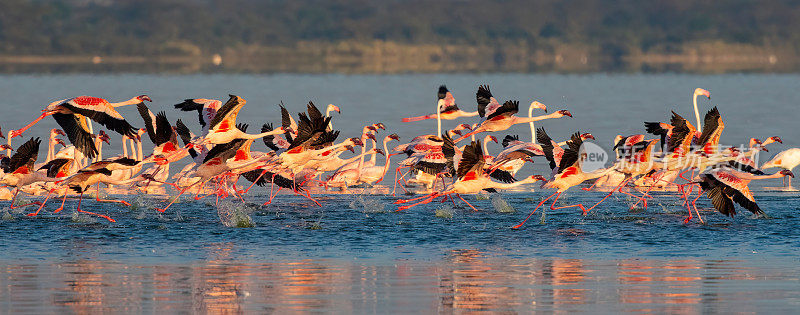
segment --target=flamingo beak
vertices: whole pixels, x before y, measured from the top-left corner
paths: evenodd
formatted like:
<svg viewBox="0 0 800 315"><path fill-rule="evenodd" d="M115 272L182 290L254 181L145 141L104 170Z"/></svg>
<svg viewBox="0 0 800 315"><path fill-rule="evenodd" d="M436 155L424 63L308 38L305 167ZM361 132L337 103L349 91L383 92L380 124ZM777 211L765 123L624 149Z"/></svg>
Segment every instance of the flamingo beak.
<svg viewBox="0 0 800 315"><path fill-rule="evenodd" d="M377 154L381 154L381 155L385 156L385 152L381 149L380 148L376 148L375 150Z"/></svg>
<svg viewBox="0 0 800 315"><path fill-rule="evenodd" d="M53 129L53 132L57 135L66 136L65 132L63 130L59 129Z"/></svg>
<svg viewBox="0 0 800 315"><path fill-rule="evenodd" d="M386 129L384 124L382 123L378 123L377 122L376 127L382 130L385 130Z"/></svg>
<svg viewBox="0 0 800 315"><path fill-rule="evenodd" d="M65 142L61 139L55 139L56 143L62 145L62 147L66 147L66 146Z"/></svg>
<svg viewBox="0 0 800 315"><path fill-rule="evenodd" d="M346 145L345 148L350 151L350 152L355 153L355 151L354 147L350 145Z"/></svg>
<svg viewBox="0 0 800 315"><path fill-rule="evenodd" d="M368 133L366 134L367 138L368 138L374 141L378 141L377 140L374 134L370 133Z"/></svg>
<svg viewBox="0 0 800 315"><path fill-rule="evenodd" d="M782 174L785 176L789 176L793 178L795 177L792 171L788 170L782 170L781 173Z"/></svg>
<svg viewBox="0 0 800 315"><path fill-rule="evenodd" d="M772 136L774 137L771 137L773 141L781 143L783 143L781 138L777 136Z"/></svg>
<svg viewBox="0 0 800 315"><path fill-rule="evenodd" d="M471 126L468 124L462 124L460 125L462 129L466 129L471 131L472 130L472 126Z"/></svg>
<svg viewBox="0 0 800 315"><path fill-rule="evenodd" d="M765 146L761 145L759 146L760 150L761 150L765 152L769 152L769 151Z"/></svg>
<svg viewBox="0 0 800 315"><path fill-rule="evenodd" d="M586 133L582 136L586 139L589 139L596 140L594 136L590 133Z"/></svg>
<svg viewBox="0 0 800 315"><path fill-rule="evenodd" d="M560 110L557 112L564 116L574 117L573 116L568 110L567 110Z"/></svg>
<svg viewBox="0 0 800 315"><path fill-rule="evenodd" d="M331 104L332 108L332 110L336 111L337 113L341 114L340 108L337 106Z"/></svg>
<svg viewBox="0 0 800 315"><path fill-rule="evenodd" d="M397 134L391 134L387 137L391 138L389 139L398 140L399 142L400 138Z"/></svg>
<svg viewBox="0 0 800 315"><path fill-rule="evenodd" d="M498 143L498 139L494 136L490 136L490 140L496 143Z"/></svg>
<svg viewBox="0 0 800 315"><path fill-rule="evenodd" d="M363 141L360 140L362 139L356 138L352 138L350 139L354 144L354 145L358 146L362 146L364 145Z"/></svg>
<svg viewBox="0 0 800 315"><path fill-rule="evenodd" d="M454 130L456 129L450 131L457 135L461 136L462 134L460 130Z"/></svg>

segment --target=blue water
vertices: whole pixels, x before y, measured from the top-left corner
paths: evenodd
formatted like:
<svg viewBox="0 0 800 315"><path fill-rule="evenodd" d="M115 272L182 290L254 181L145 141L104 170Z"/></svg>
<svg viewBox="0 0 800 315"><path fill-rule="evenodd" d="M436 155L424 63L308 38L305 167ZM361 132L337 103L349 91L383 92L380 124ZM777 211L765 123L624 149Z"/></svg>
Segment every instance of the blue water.
<svg viewBox="0 0 800 315"><path fill-rule="evenodd" d="M354 189L354 195L319 194L320 207L299 196L279 195L272 205L262 206L269 190L255 189L245 197L247 202L184 199L162 215L153 209L165 205L165 198L154 196L117 196L135 205L127 208L84 200L83 209L110 215L117 223L73 213L78 201L68 200L62 213L51 214L56 205L49 206L35 219L24 215L36 209L9 210L7 201L0 202L0 309L7 313L122 312L264 312L315 311L345 313L423 313L483 310L502 312L556 311L657 313L670 312L794 312L800 305L800 201L798 193L763 189L780 185L780 179L753 184L757 201L770 218L755 218L743 208L733 220L716 213L704 197L697 203L707 224L682 224L686 211L674 193L657 193L647 209L629 210L632 201L615 195L585 217L576 209L538 211L521 230L512 230L548 192L532 187L479 200L466 196L480 211L474 212L460 201L428 204L396 213L395 197ZM781 136L786 144L772 147L770 154L798 145L793 110L799 76L749 75L402 75L398 76L288 75L252 76L247 75L175 76L115 75L107 76L67 75L59 76L0 76L0 91L5 97L0 125L5 130L23 125L50 101L83 93L120 99L146 92L157 102L150 107L167 110L170 119L181 118L195 125L196 115L175 113L169 106L187 97L223 97L231 91L249 100L239 120L253 124L278 121L275 105L282 99L298 112L307 99L339 105L344 113L333 122L347 136L354 136L365 122L382 121L405 139L431 130L431 124L400 125L399 118L429 112L437 84L448 83L462 108L471 108L477 83L492 83L494 93L526 99L536 95L552 108L567 107L576 118L542 123L552 135L563 135L578 129L593 133L606 148L615 134L642 132L641 121L665 119L670 108L692 117L689 96L695 86L709 89L727 124L722 142L736 144L751 136ZM573 189L564 194L557 205L597 202L604 194ZM56 123L47 119L31 130L41 136ZM137 126L141 125L133 107L121 110ZM545 163L536 163L524 172L545 174ZM105 153L111 156L120 150L116 142ZM526 125L511 131L525 135Z"/></svg>

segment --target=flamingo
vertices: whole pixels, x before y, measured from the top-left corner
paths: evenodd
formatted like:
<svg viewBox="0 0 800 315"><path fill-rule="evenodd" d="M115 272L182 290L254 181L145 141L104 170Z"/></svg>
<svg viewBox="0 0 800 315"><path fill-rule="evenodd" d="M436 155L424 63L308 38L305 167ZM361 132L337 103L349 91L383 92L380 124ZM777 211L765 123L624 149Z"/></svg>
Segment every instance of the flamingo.
<svg viewBox="0 0 800 315"><path fill-rule="evenodd" d="M452 94L445 85L441 85L438 92L437 113L417 117L403 118L401 122L412 122L430 119L437 118L439 126L441 123L441 119L452 120L462 117L471 117L478 116L478 112L465 112L459 109ZM441 133L441 127L439 127L439 133Z"/></svg>
<svg viewBox="0 0 800 315"><path fill-rule="evenodd" d="M564 191L585 181L594 179L605 175L610 172L614 168L599 169L588 173L584 173L581 168L579 151L583 141L580 137L580 132L572 135L571 139L567 143L567 149L565 149L562 157L555 168L556 158L554 154L554 147L551 140L550 143L542 141L542 144L546 157L551 164L551 168L554 167L555 174L551 180L542 185L543 188L557 188L556 192L540 202L528 216L520 223L511 228L519 229L546 201L555 196L550 208L552 210L577 207L581 209L586 215L587 209L581 204L555 207L555 203Z"/></svg>
<svg viewBox="0 0 800 315"><path fill-rule="evenodd" d="M10 138L18 136L45 117L52 115L56 121L67 134L70 141L90 159L96 156L97 151L91 138L91 128L87 118L95 121L109 129L134 138L134 128L114 109L117 107L141 103L145 101L153 102L148 95L141 95L124 102L116 103L111 103L104 99L95 97L83 96L51 102L39 117L29 124L19 130L15 130L10 133Z"/></svg>
<svg viewBox="0 0 800 315"><path fill-rule="evenodd" d="M0 180L0 184L10 186L16 188L11 200L10 208L13 209L20 207L24 207L33 204L40 204L37 202L31 203L19 206L14 206L14 200L22 187L38 182L47 181L56 181L57 179L50 178L44 173L35 171L34 165L38 156L38 152L41 142L41 138L31 138L18 148L16 153L9 159L3 170L5 174Z"/></svg>
<svg viewBox="0 0 800 315"><path fill-rule="evenodd" d="M416 200L423 199L423 200L414 204L399 207L396 211L401 211L422 204L430 203L434 198L455 194L463 201L474 210L478 210L461 196L463 194L473 194L483 190L509 189L521 185L545 180L541 175L534 175L523 180L512 183L500 183L492 181L490 175L486 170L485 163L480 141L473 141L464 148L462 156L457 168L458 179L442 192L435 192L421 197L404 200L397 200L395 204L405 203Z"/></svg>
<svg viewBox="0 0 800 315"><path fill-rule="evenodd" d="M230 99L221 107L209 124L210 129L208 133L203 139L201 144L221 144L228 143L235 139L257 139L266 136L279 134L285 132L282 127L272 131L258 134L247 134L236 128L236 120L239 112L246 103L246 100L236 95L230 95Z"/></svg>
<svg viewBox="0 0 800 315"><path fill-rule="evenodd" d="M506 101L502 106L492 96L487 86L482 85L476 94L478 99L478 110L482 117L486 118L479 126L455 141L456 143L473 135L482 132L490 132L506 130L515 124L528 123L548 119L560 118L566 116L572 117L572 114L566 110L560 110L548 115L525 118L514 116L519 110L519 101ZM530 107L543 108L545 110L546 106L537 101L531 103Z"/></svg>
<svg viewBox="0 0 800 315"><path fill-rule="evenodd" d="M185 99L184 102L174 105L175 108L184 111L198 111L198 119L201 126L203 128L202 133L204 135L208 133L208 126L222 105L222 102L218 100L212 99L196 98L198 99Z"/></svg>
<svg viewBox="0 0 800 315"><path fill-rule="evenodd" d="M372 185L373 185L381 181L384 177L389 168L389 164L392 154L385 154L386 157L384 166L379 166L375 165L368 167L362 168L360 176L357 181ZM396 134L390 134L383 139L383 147L384 152L388 152L387 143L393 140L400 140L399 136Z"/></svg>
<svg viewBox="0 0 800 315"><path fill-rule="evenodd" d="M753 213L763 215L765 214L756 203L754 198L748 187L749 181L782 177L794 177L794 174L789 170L782 170L777 173L769 175L757 175L728 168L717 168L700 174L700 180L698 183L711 201L713 205L719 212L732 218L736 214L734 202Z"/></svg>
<svg viewBox="0 0 800 315"><path fill-rule="evenodd" d="M777 154L770 160L762 165L761 169L778 168L791 171L800 164L800 148L791 148ZM792 189L791 183L791 179L793 176L789 177L784 177L784 187Z"/></svg>
<svg viewBox="0 0 800 315"><path fill-rule="evenodd" d="M331 117L330 113L333 111L335 111L340 114L341 114L340 108L337 106L333 104L328 104L327 108L326 109L326 117ZM328 125L329 129L333 129L331 128L333 127L332 122Z"/></svg>
<svg viewBox="0 0 800 315"><path fill-rule="evenodd" d="M119 159L96 162L79 171L75 174L57 182L57 183L68 187L80 195L76 211L80 213L84 213L97 216L105 219L112 223L116 221L107 215L86 211L81 209L82 198L85 192L93 185L97 185L97 193L96 200L99 202L108 202L119 203L130 207L130 204L121 200L104 200L100 199L100 188L99 184L102 183L109 185L123 185L128 182L115 180L111 176L113 170L125 169L137 164L139 162L128 158L117 158ZM45 200L36 212L28 214L30 216L36 216L52 194L53 190L50 190ZM61 206L52 213L57 213L63 210L67 195L65 191L62 201Z"/></svg>
<svg viewBox="0 0 800 315"><path fill-rule="evenodd" d="M67 145L60 139L56 137L59 135L64 136L66 135L62 130L58 129L51 129L49 137L47 159L46 157L45 163L51 161L54 157L55 152L54 151L56 144L61 144L63 148Z"/></svg>

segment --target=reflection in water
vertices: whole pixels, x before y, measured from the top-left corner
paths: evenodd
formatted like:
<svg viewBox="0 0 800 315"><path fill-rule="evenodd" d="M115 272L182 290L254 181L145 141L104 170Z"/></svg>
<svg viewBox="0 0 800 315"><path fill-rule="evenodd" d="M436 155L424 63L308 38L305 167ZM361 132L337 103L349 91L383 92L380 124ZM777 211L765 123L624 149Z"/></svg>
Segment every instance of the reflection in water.
<svg viewBox="0 0 800 315"><path fill-rule="evenodd" d="M0 308L5 312L54 312L87 313L101 311L150 313L184 311L219 313L238 313L246 311L334 311L343 313L364 312L442 312L482 310L515 312L536 311L614 311L639 312L761 311L764 303L798 295L796 267L768 269L742 261L648 260L590 261L578 259L520 259L496 258L476 250L454 250L444 260L431 262L399 261L371 264L337 260L311 259L265 263L243 263L232 260L234 246L228 243L217 243L205 247L209 260L185 266L167 264L141 265L87 259L61 262L23 263L0 262Z"/></svg>

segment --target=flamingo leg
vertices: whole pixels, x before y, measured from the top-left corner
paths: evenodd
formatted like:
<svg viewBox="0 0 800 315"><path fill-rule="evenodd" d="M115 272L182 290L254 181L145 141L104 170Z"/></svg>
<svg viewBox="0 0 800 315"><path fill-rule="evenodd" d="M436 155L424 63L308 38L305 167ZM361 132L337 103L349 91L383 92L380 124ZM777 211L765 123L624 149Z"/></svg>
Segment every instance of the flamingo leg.
<svg viewBox="0 0 800 315"><path fill-rule="evenodd" d="M627 178L621 182L605 196L597 203L585 211L583 215L586 215L593 209L609 197L617 190L624 186L624 185L631 179Z"/></svg>
<svg viewBox="0 0 800 315"><path fill-rule="evenodd" d="M97 185L97 191L96 200L97 202L114 203L118 203L122 204L126 206L131 206L128 202L120 200L102 199L100 199L100 196L101 190L99 182Z"/></svg>
<svg viewBox="0 0 800 315"><path fill-rule="evenodd" d="M50 113L42 113L40 116L30 123L24 127L20 129L12 131L11 134L10 138L13 138L20 135L28 129L37 123L44 118L52 114Z"/></svg>
<svg viewBox="0 0 800 315"><path fill-rule="evenodd" d="M11 201L11 203L9 207L9 209L13 209L25 207L32 205L41 205L41 203L39 202L32 202L30 203L17 206L14 206L14 202L16 197L20 190L20 189L21 188L17 187Z"/></svg>
<svg viewBox="0 0 800 315"><path fill-rule="evenodd" d="M67 198L68 193L69 192L65 191L60 207L53 212L54 214L59 212L63 210L64 208L65 202Z"/></svg>
<svg viewBox="0 0 800 315"><path fill-rule="evenodd" d="M561 193L559 192L558 194L551 204L550 209L552 210L556 210L568 208L577 207L581 209L585 214L586 210L582 204L578 204L565 206L559 207L555 207L555 204L559 198Z"/></svg>
<svg viewBox="0 0 800 315"><path fill-rule="evenodd" d="M37 216L40 211L44 206L53 192L53 190L49 190L47 195L45 199L36 211L32 213L27 214L27 216Z"/></svg>
<svg viewBox="0 0 800 315"><path fill-rule="evenodd" d="M559 192L556 192L554 193L545 199L541 201L527 217L520 223L512 228L513 229L519 229L537 210L540 207L548 200L557 194L559 194Z"/></svg>
<svg viewBox="0 0 800 315"><path fill-rule="evenodd" d="M425 196L427 197L427 198L419 202L409 205L399 207L396 211L397 212L411 208L418 205L425 204L429 203L438 196L438 192L435 192Z"/></svg>
<svg viewBox="0 0 800 315"><path fill-rule="evenodd" d="M162 213L166 211L172 204L174 204L185 191L197 184L197 183L190 185L182 189L176 197L164 208L156 208L156 210Z"/></svg>
<svg viewBox="0 0 800 315"><path fill-rule="evenodd" d="M478 209L476 208L464 199L460 194L456 194L457 196L471 208L475 211L478 211Z"/></svg>
<svg viewBox="0 0 800 315"><path fill-rule="evenodd" d="M83 213L100 217L105 219L109 221L110 222L116 222L115 220L106 215L96 213L82 210L80 206L82 201L83 192L82 191L79 198L78 205L76 211L80 213Z"/></svg>

